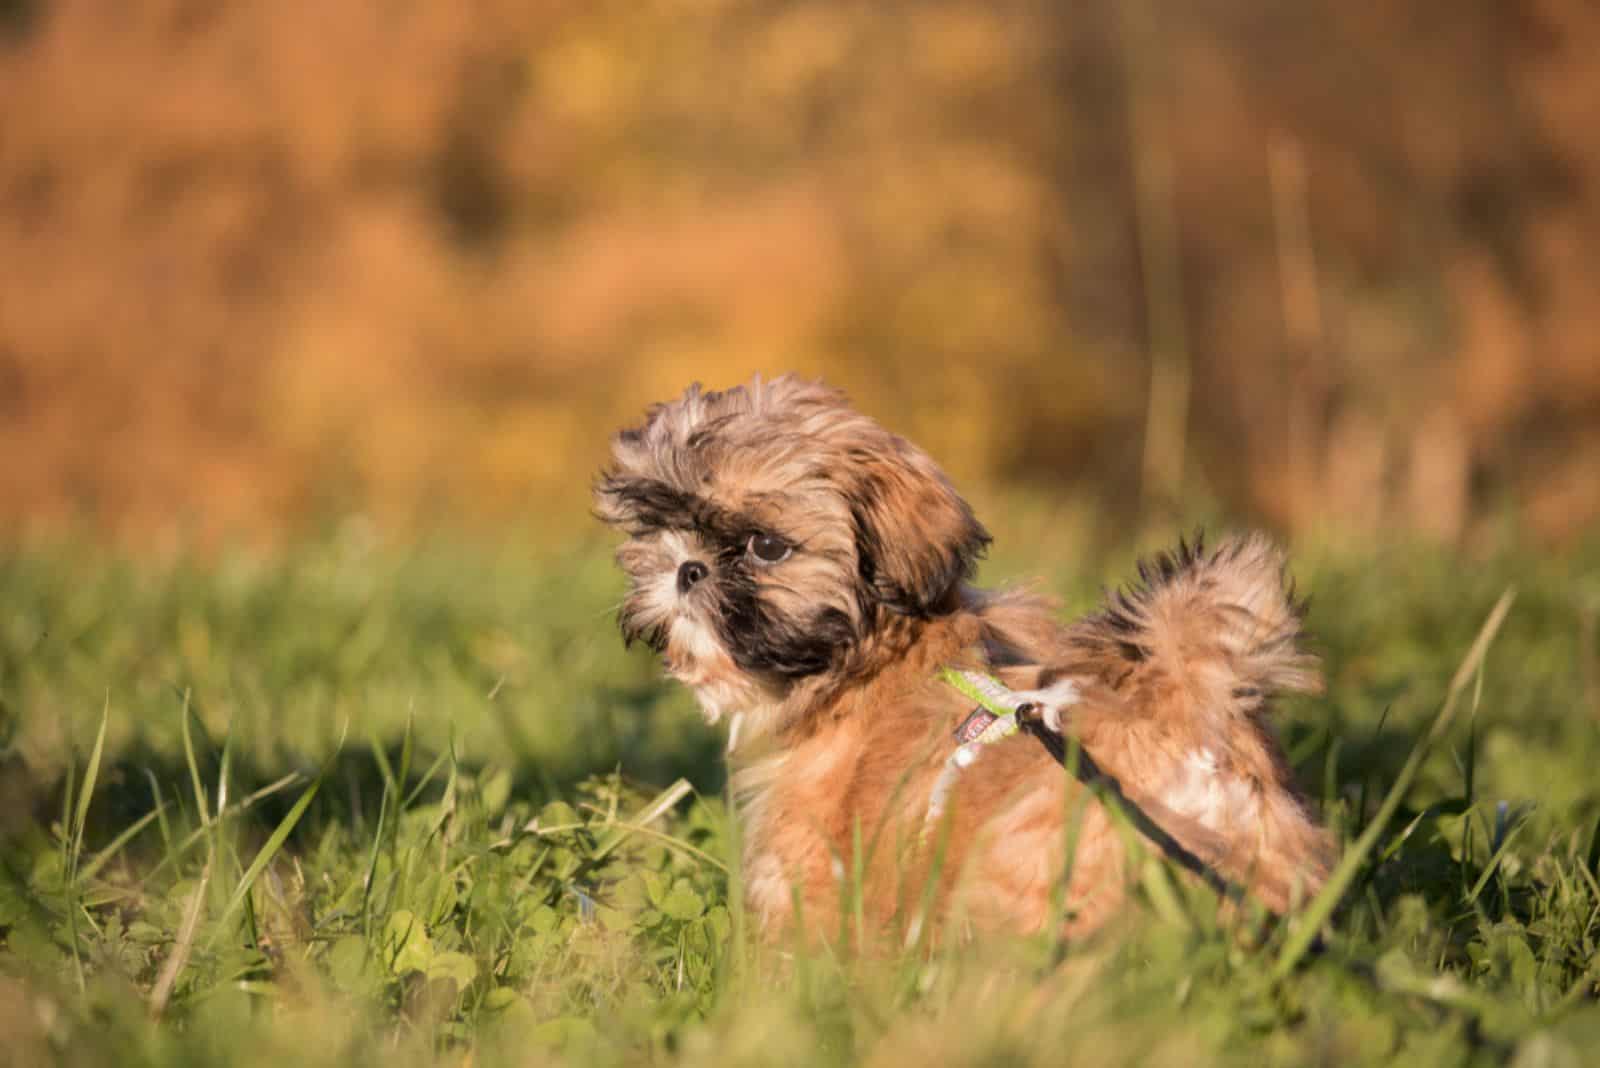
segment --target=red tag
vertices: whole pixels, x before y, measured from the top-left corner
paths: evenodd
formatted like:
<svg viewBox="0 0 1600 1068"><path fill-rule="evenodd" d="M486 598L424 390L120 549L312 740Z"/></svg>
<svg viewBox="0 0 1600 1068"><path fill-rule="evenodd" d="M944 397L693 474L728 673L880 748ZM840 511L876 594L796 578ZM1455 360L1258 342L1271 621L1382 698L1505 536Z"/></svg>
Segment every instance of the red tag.
<svg viewBox="0 0 1600 1068"><path fill-rule="evenodd" d="M958 744L966 744L974 740L982 734L998 717L981 706L972 711L954 731L954 737Z"/></svg>

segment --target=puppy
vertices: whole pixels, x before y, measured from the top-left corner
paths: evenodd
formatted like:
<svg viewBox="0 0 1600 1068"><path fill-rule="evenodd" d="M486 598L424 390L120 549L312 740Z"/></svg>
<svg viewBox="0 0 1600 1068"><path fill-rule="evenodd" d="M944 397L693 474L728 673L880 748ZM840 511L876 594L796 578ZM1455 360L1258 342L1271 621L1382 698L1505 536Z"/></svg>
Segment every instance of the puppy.
<svg viewBox="0 0 1600 1068"><path fill-rule="evenodd" d="M877 931L908 936L957 916L966 930L1037 930L1056 919L1067 937L1094 932L1123 905L1136 849L1160 849L1217 886L1248 893L1280 913L1320 888L1333 850L1297 790L1268 720L1273 693L1319 689L1317 662L1297 646L1301 620L1278 552L1259 535L1228 541L1211 551L1185 545L1140 568L1140 581L1088 618L1063 625L1048 602L1024 592L979 590L967 582L991 535L925 452L850 408L840 392L791 377L757 380L744 387L705 393L697 385L617 435L594 493L598 518L628 535L616 556L631 585L619 615L624 639L643 641L662 656L668 673L692 689L710 721L729 720L733 791L742 815L745 900L774 937L797 924L826 938L846 916L865 917ZM947 669L979 673L999 682L1032 714L1040 741L1019 733L951 760L974 701L950 681ZM1070 738L1082 759L1057 760Z"/></svg>

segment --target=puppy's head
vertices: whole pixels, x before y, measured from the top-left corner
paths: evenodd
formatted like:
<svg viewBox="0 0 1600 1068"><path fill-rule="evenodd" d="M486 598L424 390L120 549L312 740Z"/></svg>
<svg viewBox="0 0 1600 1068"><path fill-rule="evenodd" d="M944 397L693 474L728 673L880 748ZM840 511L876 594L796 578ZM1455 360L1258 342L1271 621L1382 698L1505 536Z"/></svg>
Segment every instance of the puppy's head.
<svg viewBox="0 0 1600 1068"><path fill-rule="evenodd" d="M781 699L797 683L856 664L867 640L892 617L927 617L947 609L990 538L928 455L850 408L838 391L787 376L718 393L692 387L678 400L651 408L643 425L621 431L612 441L612 460L594 487L597 516L629 535L617 558L632 583L619 618L625 638L643 640L662 654L671 674L695 688L710 717Z"/></svg>

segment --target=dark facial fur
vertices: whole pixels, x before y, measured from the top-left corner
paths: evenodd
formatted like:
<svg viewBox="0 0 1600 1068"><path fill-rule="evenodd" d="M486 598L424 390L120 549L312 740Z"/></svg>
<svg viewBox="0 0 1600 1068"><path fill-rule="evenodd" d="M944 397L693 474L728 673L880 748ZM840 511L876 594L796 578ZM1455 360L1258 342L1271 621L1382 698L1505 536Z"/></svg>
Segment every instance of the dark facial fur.
<svg viewBox="0 0 1600 1068"><path fill-rule="evenodd" d="M775 523L725 509L695 493L681 491L655 479L608 477L599 491L630 517L623 525L635 539L646 541L664 531L676 532L701 550L686 555L677 566L693 561L706 567L708 573L688 591L672 583L687 612L697 605L722 645L742 670L795 679L826 671L857 636L856 619L843 608L824 604L795 618L777 612L763 600L763 587L783 581L779 570L787 560L768 565L749 550L753 537L777 538L793 553L811 551L794 544ZM643 640L659 653L667 650L671 621L653 617L636 595L626 601L620 622L626 641ZM628 566L636 561L648 568L649 562L624 548L619 558L631 575L641 568Z"/></svg>

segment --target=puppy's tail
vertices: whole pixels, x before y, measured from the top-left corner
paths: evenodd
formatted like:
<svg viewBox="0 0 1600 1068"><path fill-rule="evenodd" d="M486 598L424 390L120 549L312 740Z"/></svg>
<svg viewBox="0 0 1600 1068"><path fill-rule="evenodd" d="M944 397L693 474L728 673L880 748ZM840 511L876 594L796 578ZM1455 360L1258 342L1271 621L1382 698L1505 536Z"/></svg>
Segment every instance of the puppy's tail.
<svg viewBox="0 0 1600 1068"><path fill-rule="evenodd" d="M1322 684L1317 659L1299 646L1304 603L1296 600L1282 553L1262 534L1227 539L1209 552L1200 536L1139 565L1139 583L1113 594L1105 610L1072 628L1079 643L1095 648L1102 663L1119 662L1121 675L1131 670L1141 683L1189 698L1190 707L1209 716L1249 716L1263 711L1275 692L1319 692Z"/></svg>
<svg viewBox="0 0 1600 1068"><path fill-rule="evenodd" d="M1084 666L1117 696L1110 706L1117 709L1086 748L1104 751L1126 776L1130 796L1150 809L1184 845L1224 875L1244 882L1272 908L1284 912L1298 895L1315 892L1325 879L1332 853L1332 840L1313 822L1268 720L1272 696L1282 692L1315 692L1322 688L1318 662L1299 645L1303 604L1295 599L1281 552L1262 535L1228 539L1209 552L1198 538L1139 566L1140 583L1111 596L1106 609L1072 627L1072 639Z"/></svg>

